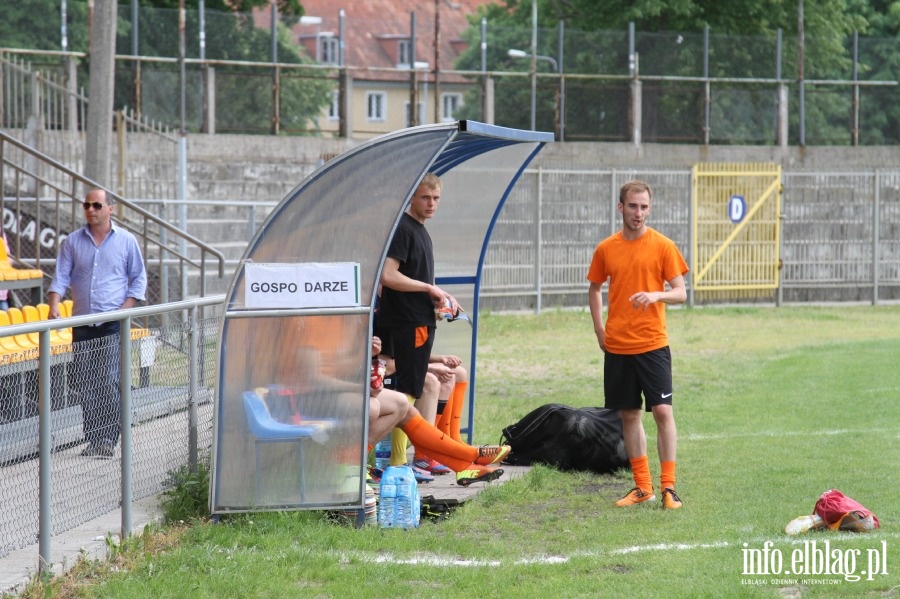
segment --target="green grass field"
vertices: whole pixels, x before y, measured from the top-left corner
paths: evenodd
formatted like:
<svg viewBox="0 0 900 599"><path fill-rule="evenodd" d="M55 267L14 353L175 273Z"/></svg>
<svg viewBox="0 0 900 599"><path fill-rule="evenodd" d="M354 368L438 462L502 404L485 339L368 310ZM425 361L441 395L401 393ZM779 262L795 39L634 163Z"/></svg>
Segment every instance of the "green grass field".
<svg viewBox="0 0 900 599"><path fill-rule="evenodd" d="M169 549L140 552L121 573L86 574L77 570L61 593L95 597L191 597L454 598L501 597L545 599L583 597L892 597L900 595L899 468L900 458L900 306L680 308L668 311L674 363L676 419L679 427L678 490L685 508L669 513L656 504L617 509L612 503L631 487L630 473L602 476L534 467L526 477L490 487L440 524L425 523L414 531L354 529L333 524L314 512L245 515L187 528ZM558 402L578 406L602 405L602 360L586 310L527 315L484 315L481 319L477 381L476 442L497 443L501 429L543 403ZM866 534L824 532L788 537L782 531L791 518L810 513L820 493L836 487L874 511L883 528ZM659 481L652 417L645 416L654 481ZM832 575L813 575L825 560Z"/></svg>

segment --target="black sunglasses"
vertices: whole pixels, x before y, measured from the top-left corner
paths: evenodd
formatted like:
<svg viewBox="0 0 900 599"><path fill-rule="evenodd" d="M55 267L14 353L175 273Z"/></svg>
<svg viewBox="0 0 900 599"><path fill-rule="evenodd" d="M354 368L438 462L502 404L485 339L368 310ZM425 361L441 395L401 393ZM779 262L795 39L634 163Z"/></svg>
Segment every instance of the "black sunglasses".
<svg viewBox="0 0 900 599"><path fill-rule="evenodd" d="M106 205L102 203L98 202L83 202L82 206L84 210L91 208L98 211L104 208Z"/></svg>

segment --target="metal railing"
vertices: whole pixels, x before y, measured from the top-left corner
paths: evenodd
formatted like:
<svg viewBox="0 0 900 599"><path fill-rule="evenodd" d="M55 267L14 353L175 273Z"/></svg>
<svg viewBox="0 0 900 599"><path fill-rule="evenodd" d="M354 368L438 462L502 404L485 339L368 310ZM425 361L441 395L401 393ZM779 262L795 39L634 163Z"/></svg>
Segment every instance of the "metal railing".
<svg viewBox="0 0 900 599"><path fill-rule="evenodd" d="M654 189L653 211L647 223L673 240L688 260L691 256L691 170L634 169L628 170L539 168L526 170L505 204L494 227L485 259L480 306L491 309L540 309L548 306L586 306L587 283L585 279L594 249L601 240L621 228L621 216L615 211L619 185L634 177L650 181ZM783 171L780 283L776 290L745 297L744 301L776 302L847 301L879 302L900 299L900 243L896 225L900 220L900 169L857 171ZM697 301L737 301L735 296L706 294Z"/></svg>
<svg viewBox="0 0 900 599"><path fill-rule="evenodd" d="M184 468L194 469L212 441L212 390L215 383L217 338L224 296L215 296L168 304L3 327L3 336L32 333L39 335L39 353L28 360L0 366L0 377L5 382L21 378L26 401L35 402L34 417L0 423L0 449L4 458L0 466L0 492L5 504L0 520L0 556L37 541L41 571L50 567L51 537L121 506L121 530L123 538L131 533L131 509L133 501L167 489L173 471ZM74 351L89 352L88 359L95 359L104 351L90 340L69 352L51 351L51 332L71 327L111 321L120 322L122 334L111 339L119 345L121 372L119 377L121 446L118 460L94 460L80 455L84 398L79 396L71 383L80 375L71 367ZM187 311L188 317L182 324L143 330L133 342L134 320L145 317L161 317ZM149 371L134 376L133 364ZM39 477L33 477L36 457ZM207 317L205 311L213 310L215 314Z"/></svg>
<svg viewBox="0 0 900 599"><path fill-rule="evenodd" d="M53 269L46 262L56 257L62 238L82 225L80 204L85 193L90 189L102 186L0 131L0 177L5 193L0 200L4 221L11 219L16 226L7 228L8 239L20 261L31 267L41 269L51 277ZM224 276L224 257L220 251L137 205L112 192L116 202L115 221L138 237L149 273L148 303L164 303L172 300L205 295L207 277L215 267L219 277ZM192 282L196 285L192 290L187 286Z"/></svg>
<svg viewBox="0 0 900 599"><path fill-rule="evenodd" d="M690 204L692 191L691 170L654 168L630 169L528 168L509 196L492 231L482 275L481 306L490 309L535 309L554 306L584 306L587 289L586 274L596 243L621 228L621 216L616 211L617 187L632 176L647 179L655 189L654 209L648 223L674 240L688 258L691 246ZM878 170L783 170L783 187L780 282L778 291L755 299L766 302L861 301L876 303L900 298L900 170L889 168ZM276 206L275 202L234 202L206 200L187 200L187 211L197 223L188 222L188 230L204 231L208 243L232 251L225 263L228 271L237 266L241 253L260 225L262 218ZM171 212L179 200L141 202L151 210L165 205Z"/></svg>
<svg viewBox="0 0 900 599"><path fill-rule="evenodd" d="M65 56L59 69L40 69L20 56L0 51L0 127L32 148L78 172L83 170L85 147L85 128L88 98L83 86L77 86L76 58ZM178 140L171 128L137 114L130 108L116 111L111 125L116 133L112 154L115 162L114 177L114 191L124 197L167 197L175 195L177 187ZM130 156L138 153L140 161L129 160Z"/></svg>
<svg viewBox="0 0 900 599"><path fill-rule="evenodd" d="M220 56L184 56L164 40L148 40L146 54L116 55L120 103L174 126L184 116L186 127L193 131L270 134L284 133L367 137L409 125L410 119L365 116L366 92L390 94L388 115L406 115L405 105L417 96L427 111L417 123L437 122L444 118L480 120L514 128L528 128L528 113L538 130L554 130L559 140L658 142L787 145L879 145L900 143L894 126L899 116L893 101L898 83L889 66L900 45L896 38L860 38L857 34L837 41L808 39L805 69L797 67L796 40L783 35L751 36L690 32L586 31L558 28L536 31L540 54L552 67L516 58L507 51L524 45L532 33L526 29L483 26L479 70L474 27L465 33L470 49L459 54L452 68L432 66L423 70L331 62L298 64L260 56L237 60ZM59 69L62 62L83 60L85 53L2 49L10 54L42 55L47 69ZM438 104L427 95L439 87L459 97L454 114L428 114L427 107ZM419 82L407 93L390 91L414 79ZM316 99L303 98L300 90L316 86ZM180 90L186 99L185 113L174 99ZM372 20L369 31L395 26ZM259 35L258 29L249 28L244 35Z"/></svg>

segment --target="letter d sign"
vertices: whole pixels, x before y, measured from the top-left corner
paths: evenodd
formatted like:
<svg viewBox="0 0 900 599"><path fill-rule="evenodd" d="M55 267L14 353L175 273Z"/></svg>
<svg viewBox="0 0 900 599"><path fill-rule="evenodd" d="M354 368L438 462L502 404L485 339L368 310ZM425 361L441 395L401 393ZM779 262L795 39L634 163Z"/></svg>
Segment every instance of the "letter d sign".
<svg viewBox="0 0 900 599"><path fill-rule="evenodd" d="M728 211L731 222L735 224L740 223L744 218L746 211L746 205L744 197L740 195L732 195L728 204Z"/></svg>

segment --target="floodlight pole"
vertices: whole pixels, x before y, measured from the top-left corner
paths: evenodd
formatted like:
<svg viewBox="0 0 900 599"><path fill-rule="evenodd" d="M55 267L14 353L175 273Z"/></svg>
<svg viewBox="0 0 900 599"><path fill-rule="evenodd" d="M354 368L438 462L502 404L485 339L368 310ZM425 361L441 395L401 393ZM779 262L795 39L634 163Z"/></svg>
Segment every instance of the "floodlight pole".
<svg viewBox="0 0 900 599"><path fill-rule="evenodd" d="M441 35L440 12L440 0L435 0L434 37L434 110L433 121L438 124L442 119L441 108L440 83L440 53Z"/></svg>
<svg viewBox="0 0 900 599"><path fill-rule="evenodd" d="M415 12L410 12L410 48L409 55L410 77L410 105L408 126L412 127L420 124L418 110L418 85L416 67L416 16Z"/></svg>
<svg viewBox="0 0 900 599"><path fill-rule="evenodd" d="M531 90L530 123L532 132L536 130L536 78L537 56L537 21L538 17L537 0L532 0L532 29L531 52Z"/></svg>
<svg viewBox="0 0 900 599"><path fill-rule="evenodd" d="M530 58L532 66L531 110L531 130L536 130L536 70L535 66L537 61L540 60L548 62L554 71L559 73L559 67L557 61L553 57L541 55L531 54L521 50L515 49L508 49L508 56L515 58Z"/></svg>
<svg viewBox="0 0 900 599"><path fill-rule="evenodd" d="M178 57L180 88L180 120L178 144L178 197L179 201L178 208L178 217L179 227L182 233L187 233L187 208L186 201L187 189L186 182L187 142L186 121L186 51L185 40L186 18L185 0L179 0L179 53ZM186 272L182 268L180 299L186 299L187 295L186 284L187 286ZM179 250L183 258L187 252L187 242L183 235L179 241Z"/></svg>

